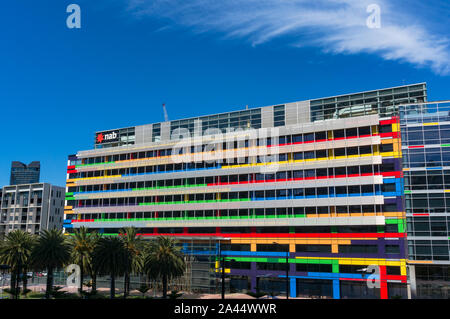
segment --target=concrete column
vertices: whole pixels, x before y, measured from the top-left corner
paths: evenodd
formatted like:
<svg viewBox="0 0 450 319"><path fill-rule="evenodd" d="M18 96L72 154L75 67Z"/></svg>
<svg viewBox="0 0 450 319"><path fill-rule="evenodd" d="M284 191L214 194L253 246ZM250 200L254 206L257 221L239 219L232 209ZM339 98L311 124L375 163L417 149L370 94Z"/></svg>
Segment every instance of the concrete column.
<svg viewBox="0 0 450 319"><path fill-rule="evenodd" d="M415 269L415 265L409 265L407 266L408 272L408 277L409 285L407 286L408 294L408 299L416 299L417 297L417 291Z"/></svg>

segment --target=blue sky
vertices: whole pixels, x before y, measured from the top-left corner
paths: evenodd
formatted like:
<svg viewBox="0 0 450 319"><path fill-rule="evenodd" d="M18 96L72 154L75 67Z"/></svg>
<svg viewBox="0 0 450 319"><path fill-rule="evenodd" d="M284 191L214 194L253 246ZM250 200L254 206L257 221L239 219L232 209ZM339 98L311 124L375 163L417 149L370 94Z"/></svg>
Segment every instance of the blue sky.
<svg viewBox="0 0 450 319"><path fill-rule="evenodd" d="M16 0L3 5L0 14L1 40L0 45L0 89L2 152L0 159L0 185L8 184L11 161L41 161L41 180L64 186L67 155L92 148L95 131L164 121L161 105L165 101L170 120L241 109L247 105L255 107L420 82L428 82L429 100L449 99L450 70L449 27L450 5L447 1L406 1L292 0L233 0L227 1L181 0L70 0ZM66 24L66 8L71 2L81 6L81 29L67 29ZM367 17L366 6L371 3L377 3L381 9L381 29L370 29L365 25Z"/></svg>

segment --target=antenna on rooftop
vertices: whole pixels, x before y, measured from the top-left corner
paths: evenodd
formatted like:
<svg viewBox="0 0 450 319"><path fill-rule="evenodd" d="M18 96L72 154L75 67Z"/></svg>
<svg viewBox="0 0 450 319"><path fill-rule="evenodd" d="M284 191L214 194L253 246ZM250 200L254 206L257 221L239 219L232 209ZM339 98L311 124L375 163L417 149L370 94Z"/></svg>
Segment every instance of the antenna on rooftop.
<svg viewBox="0 0 450 319"><path fill-rule="evenodd" d="M162 104L163 108L165 122L168 122L169 120L169 119L165 105L165 103Z"/></svg>

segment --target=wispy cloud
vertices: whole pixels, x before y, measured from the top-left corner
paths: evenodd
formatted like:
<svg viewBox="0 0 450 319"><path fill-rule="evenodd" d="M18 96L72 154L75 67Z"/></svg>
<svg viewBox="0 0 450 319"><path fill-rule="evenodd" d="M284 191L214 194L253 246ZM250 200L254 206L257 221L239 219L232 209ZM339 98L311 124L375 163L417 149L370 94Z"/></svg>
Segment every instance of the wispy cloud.
<svg viewBox="0 0 450 319"><path fill-rule="evenodd" d="M424 12L414 12L414 8L406 10L404 5L400 7L397 1L377 0L219 0L128 0L128 10L138 17L148 16L165 19L171 23L190 28L196 33L219 32L226 38L234 38L243 39L255 46L265 43L280 37L287 37L296 46L315 46L332 53L355 54L365 52L379 55L385 59L407 62L420 67L429 67L436 73L444 75L450 74L450 42L446 32L437 33L430 30L425 21L418 18L419 14L424 17ZM366 21L369 15L366 10L370 3L377 3L381 8L381 28L377 29L367 28Z"/></svg>

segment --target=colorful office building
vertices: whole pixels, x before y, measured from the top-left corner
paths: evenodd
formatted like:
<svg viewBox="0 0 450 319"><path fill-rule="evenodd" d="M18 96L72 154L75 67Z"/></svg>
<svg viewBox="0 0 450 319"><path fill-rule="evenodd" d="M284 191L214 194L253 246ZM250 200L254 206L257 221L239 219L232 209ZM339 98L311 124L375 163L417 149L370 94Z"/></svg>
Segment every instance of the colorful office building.
<svg viewBox="0 0 450 319"><path fill-rule="evenodd" d="M186 119L97 132L93 149L69 156L68 163L64 228L67 235L82 226L110 235L117 235L122 227L135 226L145 239L164 234L178 238L189 263L185 279L185 286L192 291L220 292L220 269L225 270L227 291L273 291L293 297L314 296L333 298L407 298L411 291L408 276L408 250L402 158L403 150L399 105L427 103L426 83L250 109Z"/></svg>

